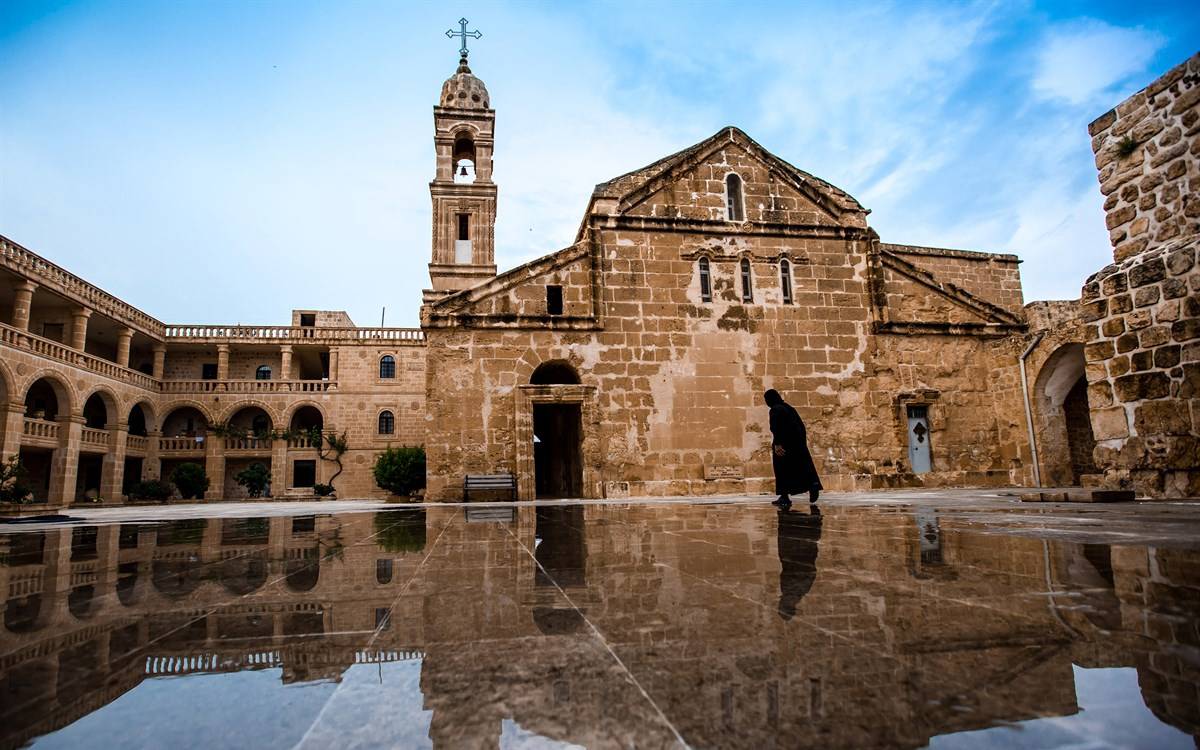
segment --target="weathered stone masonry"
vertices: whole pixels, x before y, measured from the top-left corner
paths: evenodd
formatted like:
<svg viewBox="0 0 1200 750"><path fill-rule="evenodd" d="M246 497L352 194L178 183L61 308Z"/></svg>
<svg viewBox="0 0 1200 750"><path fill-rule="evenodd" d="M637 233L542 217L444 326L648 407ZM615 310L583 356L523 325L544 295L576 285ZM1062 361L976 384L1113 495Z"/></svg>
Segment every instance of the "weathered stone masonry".
<svg viewBox="0 0 1200 750"><path fill-rule="evenodd" d="M1179 497L1200 495L1200 269L1196 262L1200 242L1200 55L1197 54L1089 125L1116 262L1089 278L1082 291L1082 317L1086 324L1089 395L1097 447L1094 455L1107 486L1132 488L1150 496Z"/></svg>

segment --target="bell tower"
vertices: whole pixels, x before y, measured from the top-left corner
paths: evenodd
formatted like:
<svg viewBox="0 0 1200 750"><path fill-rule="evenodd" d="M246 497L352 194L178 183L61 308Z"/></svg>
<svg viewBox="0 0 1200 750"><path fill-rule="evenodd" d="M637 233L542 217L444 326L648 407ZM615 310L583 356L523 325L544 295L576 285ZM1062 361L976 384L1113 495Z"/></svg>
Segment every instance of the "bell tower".
<svg viewBox="0 0 1200 750"><path fill-rule="evenodd" d="M434 106L436 173L430 187L432 202L432 253L429 267L432 289L425 292L427 302L477 284L496 275L494 256L494 228L496 213L497 188L492 179L495 111L490 108L489 95L482 81L473 75L468 65L466 37L479 38L479 32L466 32L467 19L461 19L461 31L448 31L447 36L461 36L463 41L457 70L443 85L439 103Z"/></svg>

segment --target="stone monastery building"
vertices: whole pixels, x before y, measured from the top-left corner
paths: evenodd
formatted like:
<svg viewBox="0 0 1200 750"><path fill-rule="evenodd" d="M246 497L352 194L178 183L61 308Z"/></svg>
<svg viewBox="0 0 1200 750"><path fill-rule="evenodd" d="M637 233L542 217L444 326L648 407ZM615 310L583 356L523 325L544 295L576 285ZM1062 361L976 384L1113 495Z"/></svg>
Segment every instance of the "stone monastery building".
<svg viewBox="0 0 1200 750"><path fill-rule="evenodd" d="M769 434L762 390L777 388L807 421L812 452L827 489L891 486L1077 484L1098 474L1078 302L1024 303L1016 256L884 243L868 224L868 210L847 193L770 153L736 127L594 188L573 245L497 275L494 236L498 194L492 168L496 111L464 56L435 107L431 288L424 293L420 329L358 328L343 312L296 310L287 326L167 325L7 239L0 238L0 401L6 410L0 447L5 458L19 454L44 499L61 504L90 494L114 501L136 479L166 477L185 460L202 463L212 481L209 498L243 496L232 476L253 462L270 463L273 495L308 494L339 469L308 437L312 428L347 436L344 470L334 483L340 498L380 496L370 471L375 456L389 445L424 444L428 455L428 500L458 500L465 474L515 473L521 499L770 492Z"/></svg>

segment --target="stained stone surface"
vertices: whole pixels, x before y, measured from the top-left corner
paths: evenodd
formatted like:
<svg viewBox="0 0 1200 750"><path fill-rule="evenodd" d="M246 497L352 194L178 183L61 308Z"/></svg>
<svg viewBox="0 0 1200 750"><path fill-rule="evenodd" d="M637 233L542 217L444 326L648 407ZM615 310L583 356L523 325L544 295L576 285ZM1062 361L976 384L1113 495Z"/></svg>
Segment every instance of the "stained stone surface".
<svg viewBox="0 0 1200 750"><path fill-rule="evenodd" d="M0 747L446 747L1052 747L1193 747L1200 730L1200 503L1023 506L1012 494L960 490L838 495L780 512L761 498L406 506L369 503L182 506L83 511L74 520L0 525L0 581L7 596L0 640Z"/></svg>

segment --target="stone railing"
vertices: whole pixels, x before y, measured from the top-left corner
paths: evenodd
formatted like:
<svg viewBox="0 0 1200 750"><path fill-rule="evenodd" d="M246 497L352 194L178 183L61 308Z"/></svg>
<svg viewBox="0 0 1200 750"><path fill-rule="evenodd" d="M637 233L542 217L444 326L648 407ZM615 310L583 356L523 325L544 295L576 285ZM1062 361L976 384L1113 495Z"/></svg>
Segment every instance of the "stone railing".
<svg viewBox="0 0 1200 750"><path fill-rule="evenodd" d="M159 449L160 453L174 452L189 452L204 451L205 447L205 437L193 436L191 437L159 437Z"/></svg>
<svg viewBox="0 0 1200 750"><path fill-rule="evenodd" d="M28 417L24 419L24 435L35 438L42 438L52 440L57 440L59 433L59 424L56 422L40 419Z"/></svg>
<svg viewBox="0 0 1200 750"><path fill-rule="evenodd" d="M92 428L84 426L82 430L81 440L83 444L102 446L108 447L110 433L103 429Z"/></svg>
<svg viewBox="0 0 1200 750"><path fill-rule="evenodd" d="M43 569L10 573L8 584L8 598L11 599L41 593L43 589Z"/></svg>
<svg viewBox="0 0 1200 750"><path fill-rule="evenodd" d="M144 436L131 435L127 435L126 450L144 453L149 449L149 438Z"/></svg>
<svg viewBox="0 0 1200 750"><path fill-rule="evenodd" d="M271 449L272 443L272 439L268 438L240 438L230 437L225 439L225 449L228 451L267 451Z"/></svg>
<svg viewBox="0 0 1200 750"><path fill-rule="evenodd" d="M390 343L398 345L424 345L424 333L418 328L384 328L281 326L225 326L203 325L169 325L164 328L167 341L179 341L209 343L261 342L285 344L369 344Z"/></svg>
<svg viewBox="0 0 1200 750"><path fill-rule="evenodd" d="M0 322L0 340L13 347L30 351L43 357L86 369L98 374L150 390L157 390L157 381L145 374L122 366L94 355L76 350L61 343L19 330Z"/></svg>
<svg viewBox="0 0 1200 750"><path fill-rule="evenodd" d="M127 323L154 337L161 337L164 326L161 322L5 237L0 236L0 264L12 270L20 276L27 277L44 287L63 294L120 322Z"/></svg>
<svg viewBox="0 0 1200 750"><path fill-rule="evenodd" d="M161 393L207 393L218 392L241 393L316 393L336 390L336 381L322 380L165 380L158 383Z"/></svg>

